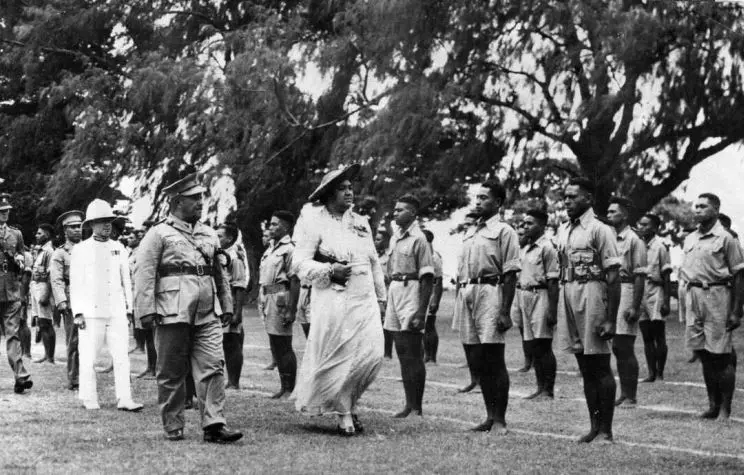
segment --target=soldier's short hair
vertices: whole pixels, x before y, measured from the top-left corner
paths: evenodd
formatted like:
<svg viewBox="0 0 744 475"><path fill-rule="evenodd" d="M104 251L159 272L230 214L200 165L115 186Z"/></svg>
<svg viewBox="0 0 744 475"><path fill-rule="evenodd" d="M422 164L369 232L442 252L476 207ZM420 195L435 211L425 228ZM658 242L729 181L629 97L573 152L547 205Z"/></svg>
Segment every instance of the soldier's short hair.
<svg viewBox="0 0 744 475"><path fill-rule="evenodd" d="M643 216L647 219L652 222L653 226L658 229L660 227L661 223L661 219L657 214L651 213L647 213Z"/></svg>
<svg viewBox="0 0 744 475"><path fill-rule="evenodd" d="M427 229L425 229L421 231L425 236L428 242L431 243L433 242L434 238L434 233Z"/></svg>
<svg viewBox="0 0 744 475"><path fill-rule="evenodd" d="M576 186L592 196L594 195L596 190L593 182L587 178L583 177L575 177L570 180L568 184L570 186Z"/></svg>
<svg viewBox="0 0 744 475"><path fill-rule="evenodd" d="M50 238L53 238L55 235L55 231L54 227L50 224L46 223L41 223L36 227L45 231Z"/></svg>
<svg viewBox="0 0 744 475"><path fill-rule="evenodd" d="M732 222L731 218L727 215L723 213L719 213L718 218L718 219L724 228L730 228L732 224Z"/></svg>
<svg viewBox="0 0 744 475"><path fill-rule="evenodd" d="M501 181L495 179L491 179L481 184L482 187L488 189L492 197L501 201L502 205L506 198L506 190Z"/></svg>
<svg viewBox="0 0 744 475"><path fill-rule="evenodd" d="M711 205L713 205L714 208L719 209L721 204L720 198L716 195L712 193L703 193L698 196L698 198L707 199Z"/></svg>
<svg viewBox="0 0 744 475"><path fill-rule="evenodd" d="M632 209L633 205L631 201L625 197L619 196L614 196L609 199L609 204L616 204L621 207L624 211L628 212Z"/></svg>
<svg viewBox="0 0 744 475"><path fill-rule="evenodd" d="M277 210L272 213L272 217L276 217L281 220L287 223L291 228L295 222L295 218L293 214L286 210Z"/></svg>
<svg viewBox="0 0 744 475"><path fill-rule="evenodd" d="M533 208L526 210L525 215L533 217L537 220L543 225L547 224L548 218L548 214L544 210L537 208Z"/></svg>
<svg viewBox="0 0 744 475"><path fill-rule="evenodd" d="M414 208L417 213L420 208L420 201L414 196L410 194L405 194L396 199L396 202L405 203L410 205Z"/></svg>

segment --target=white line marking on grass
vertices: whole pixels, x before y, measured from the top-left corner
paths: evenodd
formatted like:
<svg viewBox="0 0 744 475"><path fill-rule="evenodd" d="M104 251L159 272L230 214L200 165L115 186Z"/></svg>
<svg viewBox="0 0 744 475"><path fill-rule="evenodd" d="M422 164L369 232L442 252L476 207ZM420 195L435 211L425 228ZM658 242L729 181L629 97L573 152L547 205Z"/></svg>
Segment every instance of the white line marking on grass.
<svg viewBox="0 0 744 475"><path fill-rule="evenodd" d="M661 444L641 443L623 440L615 440L615 443L630 447L636 447L651 450L672 452L705 457L729 458L739 460L744 460L744 454L736 454L724 452L715 452ZM536 431L524 429L517 429L509 427L508 431L526 435L563 440L574 442L580 435L574 436L545 431ZM426 419L438 420L466 426L472 426L474 422L445 416L436 416L426 415ZM363 405L363 409L382 414L392 415L396 412L366 405ZM259 390L242 390L241 392L267 396L272 394L268 392Z"/></svg>

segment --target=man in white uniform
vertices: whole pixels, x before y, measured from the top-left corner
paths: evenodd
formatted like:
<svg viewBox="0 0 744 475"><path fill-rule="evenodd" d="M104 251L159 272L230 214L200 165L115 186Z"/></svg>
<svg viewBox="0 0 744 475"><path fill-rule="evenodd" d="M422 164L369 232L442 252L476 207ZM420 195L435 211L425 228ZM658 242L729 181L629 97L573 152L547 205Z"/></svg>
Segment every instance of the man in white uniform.
<svg viewBox="0 0 744 475"><path fill-rule="evenodd" d="M111 231L111 223L115 217L109 204L96 198L87 208L85 225L90 225L93 235L74 247L71 252L70 273L70 303L79 331L79 359L80 363L79 388L79 397L86 409L99 409L94 362L105 340L113 358L115 386L118 410L137 412L144 406L132 400L129 375L130 367L128 356L128 327L127 314L132 309L132 288L125 247L120 242L109 239Z"/></svg>

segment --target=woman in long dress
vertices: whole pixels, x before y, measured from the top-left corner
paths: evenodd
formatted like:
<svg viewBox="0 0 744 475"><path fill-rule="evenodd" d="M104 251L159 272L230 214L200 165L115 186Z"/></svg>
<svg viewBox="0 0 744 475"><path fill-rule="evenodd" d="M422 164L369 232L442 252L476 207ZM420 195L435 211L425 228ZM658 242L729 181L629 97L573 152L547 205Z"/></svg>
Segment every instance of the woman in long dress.
<svg viewBox="0 0 744 475"><path fill-rule="evenodd" d="M295 393L297 410L311 414L334 413L339 417L339 433L349 436L361 432L363 428L357 416L357 401L377 376L383 361L383 334L379 306L386 301L384 280L369 224L366 219L351 211L354 196L350 181L358 172L359 166L355 165L328 173L309 198L320 203L305 206L295 228L294 239L296 245L294 256L300 279L308 279L312 284L311 312L313 319Z"/></svg>

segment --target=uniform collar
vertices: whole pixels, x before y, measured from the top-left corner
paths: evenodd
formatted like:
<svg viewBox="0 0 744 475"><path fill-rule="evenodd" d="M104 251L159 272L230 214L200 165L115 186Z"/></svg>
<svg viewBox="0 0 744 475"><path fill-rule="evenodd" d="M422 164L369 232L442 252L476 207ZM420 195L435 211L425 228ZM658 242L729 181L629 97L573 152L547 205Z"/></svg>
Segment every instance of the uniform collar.
<svg viewBox="0 0 744 475"><path fill-rule="evenodd" d="M395 240L399 240L411 235L416 232L419 228L418 222L415 220L404 230L400 230L397 234L397 239Z"/></svg>
<svg viewBox="0 0 744 475"><path fill-rule="evenodd" d="M172 214L171 213L168 217L166 222L171 225L177 229L187 232L191 234L195 229L198 222L193 225L179 218Z"/></svg>
<svg viewBox="0 0 744 475"><path fill-rule="evenodd" d="M704 234L700 232L700 224L695 232L700 239L711 236L719 236L724 235L728 233L718 220L711 229Z"/></svg>
<svg viewBox="0 0 744 475"><path fill-rule="evenodd" d="M526 246L527 250L531 250L536 247L540 246L547 241L547 237L543 232L537 239Z"/></svg>
<svg viewBox="0 0 744 475"><path fill-rule="evenodd" d="M631 231L630 225L626 225L620 232L616 232L617 236L617 240L621 241L625 241L629 236L629 234Z"/></svg>
<svg viewBox="0 0 744 475"><path fill-rule="evenodd" d="M570 225L574 226L578 225L585 229L586 229L591 222L597 218L592 207L589 207L578 219L570 221Z"/></svg>
<svg viewBox="0 0 744 475"><path fill-rule="evenodd" d="M69 252L74 246L75 244L68 241L65 241L64 245L62 246L63 248L64 249Z"/></svg>
<svg viewBox="0 0 744 475"><path fill-rule="evenodd" d="M659 240L658 235L654 234L651 239L648 240L646 244L647 244L647 248L651 248L653 244L657 241Z"/></svg>
<svg viewBox="0 0 744 475"><path fill-rule="evenodd" d="M498 212L495 215L490 218L484 221L482 221L479 223L490 229L494 229L497 225L501 223L501 217Z"/></svg>
<svg viewBox="0 0 744 475"><path fill-rule="evenodd" d="M289 234L288 234L284 236L278 241L276 241L271 249L273 250L283 245L292 243L291 242L291 238Z"/></svg>
<svg viewBox="0 0 744 475"><path fill-rule="evenodd" d="M51 240L49 240L43 245L41 249L44 250L54 250L54 248Z"/></svg>

